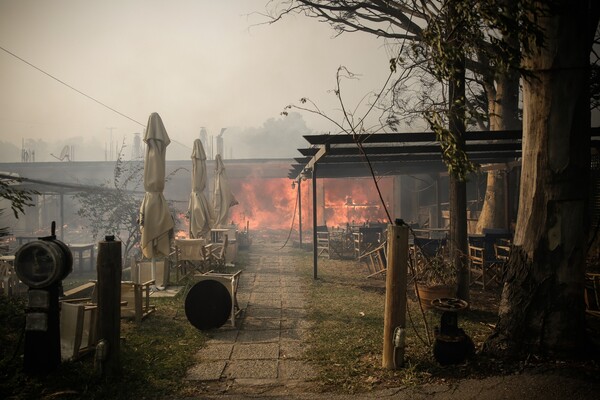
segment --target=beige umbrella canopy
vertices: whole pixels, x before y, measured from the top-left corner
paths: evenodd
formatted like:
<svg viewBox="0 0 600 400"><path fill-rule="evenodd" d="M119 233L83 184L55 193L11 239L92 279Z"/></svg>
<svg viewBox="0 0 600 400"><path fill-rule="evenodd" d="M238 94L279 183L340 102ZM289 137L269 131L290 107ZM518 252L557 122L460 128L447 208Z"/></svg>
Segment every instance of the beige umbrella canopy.
<svg viewBox="0 0 600 400"><path fill-rule="evenodd" d="M149 118L143 142L147 143L144 164L144 187L146 192L140 208L140 226L142 237L141 247L143 255L147 258L154 258L169 255L170 243L169 233L174 227L174 222L163 194L165 183L165 164L166 148L169 144L170 140L160 116L156 113L152 113Z"/></svg>
<svg viewBox="0 0 600 400"><path fill-rule="evenodd" d="M215 160L216 165L215 170L214 193L213 198L213 204L215 216L213 227L218 228L218 227L228 225L228 220L229 208L235 205L239 204L231 192L223 161L220 154L217 154Z"/></svg>
<svg viewBox="0 0 600 400"><path fill-rule="evenodd" d="M192 190L189 203L190 221L190 236L193 238L198 238L206 236L210 232L211 226L211 222L214 218L212 209L204 193L207 181L206 160L205 152L200 138L194 141L193 151L191 156L192 160L192 171L191 175L192 185Z"/></svg>

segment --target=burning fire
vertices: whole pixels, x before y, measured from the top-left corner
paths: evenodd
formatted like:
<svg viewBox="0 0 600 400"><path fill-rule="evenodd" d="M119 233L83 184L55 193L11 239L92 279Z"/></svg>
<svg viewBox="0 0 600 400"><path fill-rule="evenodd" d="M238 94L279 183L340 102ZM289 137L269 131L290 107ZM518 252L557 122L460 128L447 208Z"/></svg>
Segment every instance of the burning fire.
<svg viewBox="0 0 600 400"><path fill-rule="evenodd" d="M380 200L373 182L371 178L365 178L361 179L325 179L324 185L325 199L325 221L327 226L344 227L347 223L358 225L368 222L381 221L387 221L385 210ZM379 186L387 206L389 207L392 191L392 178L384 178L379 181Z"/></svg>
<svg viewBox="0 0 600 400"><path fill-rule="evenodd" d="M250 221L250 226L254 229L280 229L289 230L294 217L294 229L298 230L298 211L296 207L298 191L297 187L292 188L290 180L285 178L264 179L256 178L250 178L243 181L230 181L231 189L240 204L230 209L230 219L241 226L245 226L246 221ZM370 221L386 221L386 215L371 179L323 179L319 185L317 193L317 204L319 211L318 221L324 220L328 226L344 226L348 223L360 224ZM312 225L312 182L303 180L301 189L302 197L302 216L303 230L309 230ZM392 188L392 178L383 178L379 183L386 203L390 203ZM323 199L321 192L321 186L324 190L324 215L321 216Z"/></svg>

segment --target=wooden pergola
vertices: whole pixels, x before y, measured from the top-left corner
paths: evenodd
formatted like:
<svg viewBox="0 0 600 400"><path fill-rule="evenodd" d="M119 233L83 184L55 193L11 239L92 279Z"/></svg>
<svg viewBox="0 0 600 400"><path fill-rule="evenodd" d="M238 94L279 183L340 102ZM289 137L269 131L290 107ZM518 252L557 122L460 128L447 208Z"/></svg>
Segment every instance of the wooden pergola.
<svg viewBox="0 0 600 400"><path fill-rule="evenodd" d="M289 178L299 182L303 178L312 178L313 231L313 256L314 278L317 279L317 241L316 237L317 217L316 206L317 178L346 178L374 176L394 176L421 173L443 173L448 170L442 159L441 146L434 133L430 132L420 133L390 133L351 135L344 134L336 135L310 135L304 136L310 147L298 149L302 156L295 159L288 174ZM510 131L470 131L465 133L465 149L470 161L482 165L482 170L499 169L507 169L520 164L522 143L522 130L512 130ZM591 128L591 147L600 149L600 128ZM300 236L302 230L300 216ZM299 206L301 216L301 204Z"/></svg>
<svg viewBox="0 0 600 400"><path fill-rule="evenodd" d="M353 177L370 176L367 159L377 175L400 175L424 171L445 171L446 167L442 161L440 144L433 133L394 133L362 135L315 135L303 136L312 147L297 150L304 156L296 159L288 174L289 178L296 179L302 174L310 171L314 174L318 164L318 176L322 178ZM493 132L467 132L465 149L471 161L481 164L511 163L521 157L521 131L497 131Z"/></svg>

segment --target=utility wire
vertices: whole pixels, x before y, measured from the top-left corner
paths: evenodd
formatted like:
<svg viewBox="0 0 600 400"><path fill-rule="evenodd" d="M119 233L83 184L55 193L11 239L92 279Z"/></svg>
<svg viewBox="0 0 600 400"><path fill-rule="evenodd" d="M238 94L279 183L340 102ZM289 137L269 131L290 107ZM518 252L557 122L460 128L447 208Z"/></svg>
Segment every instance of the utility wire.
<svg viewBox="0 0 600 400"><path fill-rule="evenodd" d="M79 90L58 78L36 66L1 46L0 45L0 49L21 61L25 63L31 67L46 75L56 81L66 86L72 90L99 104L104 107L118 114L123 117L144 127L147 126L138 121L111 107L106 104L83 92Z"/></svg>
<svg viewBox="0 0 600 400"><path fill-rule="evenodd" d="M146 128L146 124L144 124L134 119L110 106L85 93L81 91L69 84L47 72L15 54L4 47L0 46L0 49L19 60L65 86L104 107L129 120L145 128ZM171 141L191 150L192 148L176 140L171 139Z"/></svg>

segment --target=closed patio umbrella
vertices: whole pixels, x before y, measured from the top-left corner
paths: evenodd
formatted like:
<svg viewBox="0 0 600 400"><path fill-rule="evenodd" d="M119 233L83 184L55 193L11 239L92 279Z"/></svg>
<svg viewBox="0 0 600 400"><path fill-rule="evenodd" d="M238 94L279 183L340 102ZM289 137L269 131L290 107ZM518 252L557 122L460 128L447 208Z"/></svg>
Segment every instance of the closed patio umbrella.
<svg viewBox="0 0 600 400"><path fill-rule="evenodd" d="M228 225L228 216L230 207L239 204L231 192L223 161L220 154L217 154L215 160L215 172L214 191L213 202L215 217L213 225L214 228L218 228L222 226Z"/></svg>
<svg viewBox="0 0 600 400"><path fill-rule="evenodd" d="M158 113L152 113L149 118L143 142L147 143L144 162L144 188L146 192L140 208L140 227L142 236L141 243L142 252L145 257L154 261L158 257L170 255L170 237L169 233L174 227L174 222L168 208L167 202L163 194L165 183L165 163L166 149L170 141L163 123Z"/></svg>
<svg viewBox="0 0 600 400"><path fill-rule="evenodd" d="M206 160L205 152L200 138L194 141L193 151L191 156L192 160L192 172L191 174L192 186L189 204L190 220L190 236L193 238L198 238L206 236L210 232L211 226L211 221L214 219L212 209L204 193L207 181Z"/></svg>

